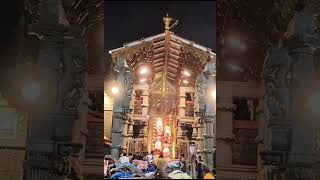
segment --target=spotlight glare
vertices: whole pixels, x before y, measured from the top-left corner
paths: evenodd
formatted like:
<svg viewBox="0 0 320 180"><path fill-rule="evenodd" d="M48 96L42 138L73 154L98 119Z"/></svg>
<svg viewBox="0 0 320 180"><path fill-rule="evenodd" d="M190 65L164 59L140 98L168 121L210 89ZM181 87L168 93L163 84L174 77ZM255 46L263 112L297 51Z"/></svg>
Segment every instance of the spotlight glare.
<svg viewBox="0 0 320 180"><path fill-rule="evenodd" d="M142 69L141 67L140 74L145 74L149 71L148 70L146 67L143 67Z"/></svg>
<svg viewBox="0 0 320 180"><path fill-rule="evenodd" d="M186 70L183 71L184 75L185 75L189 77L191 76L190 72Z"/></svg>
<svg viewBox="0 0 320 180"><path fill-rule="evenodd" d="M115 95L119 93L120 91L119 87L115 86L114 85L111 89L112 94Z"/></svg>
<svg viewBox="0 0 320 180"><path fill-rule="evenodd" d="M213 90L211 93L211 94L214 100L215 98L216 100L216 90Z"/></svg>

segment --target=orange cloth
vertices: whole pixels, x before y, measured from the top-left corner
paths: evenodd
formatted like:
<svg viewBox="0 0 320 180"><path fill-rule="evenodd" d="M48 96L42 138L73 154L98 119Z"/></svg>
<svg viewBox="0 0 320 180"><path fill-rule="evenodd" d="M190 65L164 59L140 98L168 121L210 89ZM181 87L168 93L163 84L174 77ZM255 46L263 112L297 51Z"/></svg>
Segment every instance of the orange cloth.
<svg viewBox="0 0 320 180"><path fill-rule="evenodd" d="M214 179L216 178L212 175L214 174L208 173L202 178L205 179Z"/></svg>

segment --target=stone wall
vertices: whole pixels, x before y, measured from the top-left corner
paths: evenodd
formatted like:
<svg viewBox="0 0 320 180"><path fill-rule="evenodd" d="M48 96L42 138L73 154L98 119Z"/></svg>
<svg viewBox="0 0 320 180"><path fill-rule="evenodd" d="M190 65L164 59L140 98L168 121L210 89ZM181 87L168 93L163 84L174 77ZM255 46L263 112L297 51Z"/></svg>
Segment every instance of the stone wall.
<svg viewBox="0 0 320 180"><path fill-rule="evenodd" d="M237 164L233 163L232 157L236 155L241 152L233 152L232 146L236 139L234 132L234 113L235 107L233 103L233 97L260 98L262 97L263 93L263 89L262 84L259 84L247 82L233 82L217 81L217 117L216 128L217 132L216 139L217 142L216 147L216 163L217 177L221 180L257 180L257 165L253 165ZM256 149L255 155L258 156Z"/></svg>

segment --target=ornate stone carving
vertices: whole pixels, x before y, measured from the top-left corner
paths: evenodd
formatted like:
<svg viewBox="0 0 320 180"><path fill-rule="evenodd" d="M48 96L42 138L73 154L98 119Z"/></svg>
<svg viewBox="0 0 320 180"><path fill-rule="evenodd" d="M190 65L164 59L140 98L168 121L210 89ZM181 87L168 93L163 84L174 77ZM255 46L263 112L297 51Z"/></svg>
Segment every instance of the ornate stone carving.
<svg viewBox="0 0 320 180"><path fill-rule="evenodd" d="M212 60L209 62L208 62L205 68L204 72L207 78L209 77L207 76L215 76L216 74L216 66L214 61Z"/></svg>
<svg viewBox="0 0 320 180"><path fill-rule="evenodd" d="M125 59L117 59L119 60L115 61L114 69L116 72L120 72L121 70L125 70L126 68L126 63Z"/></svg>
<svg viewBox="0 0 320 180"><path fill-rule="evenodd" d="M123 104L124 107L128 108L130 104L130 102L132 98L132 94L134 82L135 78L132 72L128 71L125 74L125 78L124 82L125 86L125 91L124 96L125 96Z"/></svg>
<svg viewBox="0 0 320 180"><path fill-rule="evenodd" d="M314 137L313 143L313 147L315 152L320 153L320 128L316 128L315 130L314 128L313 135L314 133L313 137Z"/></svg>
<svg viewBox="0 0 320 180"><path fill-rule="evenodd" d="M312 55L315 48L319 46L320 42L315 31L316 27L313 15L302 12L297 12L289 24L284 43L285 47L281 44L282 47L274 46L269 49L266 57L263 72L265 87L265 113L266 117L265 122L268 123L262 127L266 129L259 128L263 137L265 149L260 149L260 153L262 163L266 168L270 168L267 179L313 180L318 179L314 162L309 162L308 157L316 155L312 153L320 151L320 132L318 127L313 127L308 123L303 124L305 119L306 122L313 120L309 116L302 113L307 113L304 108L300 103L300 99L305 99L303 93L308 88L305 82L312 81L315 76L313 72L314 65L312 59ZM312 134L307 132L313 130ZM286 168L281 171L281 167ZM305 142L300 143L300 141L309 141ZM299 159L295 158L299 155ZM291 106L294 109L290 110Z"/></svg>
<svg viewBox="0 0 320 180"><path fill-rule="evenodd" d="M266 105L270 120L277 120L284 119L288 118L286 116L289 110L290 84L291 73L290 68L293 60L289 55L287 50L284 48L272 47L268 50L264 65L263 73L265 84L265 93L266 91L265 97Z"/></svg>
<svg viewBox="0 0 320 180"><path fill-rule="evenodd" d="M197 78L196 82L197 90L197 94L199 106L199 110L203 112L205 111L205 107L206 89L207 83L206 85L207 79L206 80L205 76L202 72Z"/></svg>

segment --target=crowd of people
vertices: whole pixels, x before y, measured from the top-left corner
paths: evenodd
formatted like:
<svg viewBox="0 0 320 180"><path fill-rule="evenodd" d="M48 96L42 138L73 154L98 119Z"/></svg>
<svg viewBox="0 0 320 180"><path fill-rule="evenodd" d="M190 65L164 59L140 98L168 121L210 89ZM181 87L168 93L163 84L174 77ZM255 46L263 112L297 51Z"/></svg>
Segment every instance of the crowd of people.
<svg viewBox="0 0 320 180"><path fill-rule="evenodd" d="M136 177L145 177L151 179L155 179L159 178L166 179L215 179L215 172L210 170L205 164L200 156L198 156L196 161L193 164L187 161L184 155L180 155L179 159L164 158L163 154L159 153L149 152L150 153L143 152L129 153L123 152L118 160L112 159L108 154L105 158L105 177L109 179L122 179L124 178L129 179L133 179Z"/></svg>

